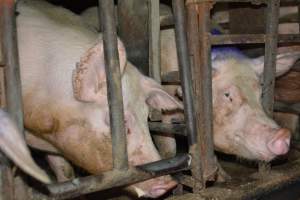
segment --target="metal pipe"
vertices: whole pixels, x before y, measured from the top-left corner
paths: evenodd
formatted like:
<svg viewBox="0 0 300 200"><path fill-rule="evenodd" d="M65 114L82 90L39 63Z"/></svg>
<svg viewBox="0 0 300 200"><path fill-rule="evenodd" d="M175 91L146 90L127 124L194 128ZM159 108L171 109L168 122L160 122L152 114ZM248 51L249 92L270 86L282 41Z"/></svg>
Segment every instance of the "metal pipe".
<svg viewBox="0 0 300 200"><path fill-rule="evenodd" d="M149 10L149 76L151 77L159 83L161 83L161 66L160 51L161 53L160 46L160 17L159 4L159 0L148 0Z"/></svg>
<svg viewBox="0 0 300 200"><path fill-rule="evenodd" d="M91 176L80 178L75 179L71 181L49 185L48 188L52 195L59 199L63 199L72 198L85 194L114 187L124 186L130 184L143 181L152 178L159 176L176 172L189 169L191 160L191 156L188 154L182 154L170 159L162 160L148 164L143 165L135 167L131 167L126 171L121 171L117 170L111 171L106 172L99 175Z"/></svg>
<svg viewBox="0 0 300 200"><path fill-rule="evenodd" d="M184 124L170 124L158 122L149 122L148 125L149 125L149 129L153 132L160 133L164 134L164 133L180 135L184 136L188 136L186 129L186 125Z"/></svg>
<svg viewBox="0 0 300 200"><path fill-rule="evenodd" d="M124 113L122 93L121 79L119 58L117 41L116 24L115 26L114 1L112 0L99 0L99 4L101 16L101 22L103 25L104 56L105 56L105 67L107 84L108 98L109 107L110 123L111 132L112 136L113 158L113 163L114 169L119 170L126 170L128 167L127 148L126 135L124 121Z"/></svg>
<svg viewBox="0 0 300 200"><path fill-rule="evenodd" d="M188 18L187 28L188 27L189 52L192 63L192 77L194 97L193 101L197 133L196 142L190 148L190 152L193 157L192 173L194 178L200 182L200 185L194 187L194 191L197 192L205 186L206 181L214 178L218 169L216 158L214 154L214 148L212 134L212 86L211 63L210 27L210 9L212 5L212 2L205 2L201 3L191 3L187 4Z"/></svg>
<svg viewBox="0 0 300 200"><path fill-rule="evenodd" d="M274 95L275 81L276 65L277 43L278 20L280 4L280 0L275 0L269 2L267 6L266 33L265 55L264 66L263 78L263 82L262 103L266 113L272 118L273 113Z"/></svg>
<svg viewBox="0 0 300 200"><path fill-rule="evenodd" d="M186 0L186 4L201 3L205 3L214 2L214 3L221 2L229 2L246 3L250 3L258 5L259 4L266 3L270 0L212 0L214 1L210 0ZM300 0L285 0L289 2L292 1L292 2L297 1L297 2Z"/></svg>
<svg viewBox="0 0 300 200"><path fill-rule="evenodd" d="M16 122L21 134L23 134L23 112L22 103L21 86L19 66L18 59L18 53L16 37L16 21L14 12L15 10L15 4L14 0L2 0L0 3L0 37L1 43L0 47L1 49L0 64L5 66L4 70L5 74L5 84L6 86L5 91L6 105L5 105L13 120ZM14 198L14 176L11 170L11 167L8 159L0 152L0 199L7 200Z"/></svg>
<svg viewBox="0 0 300 200"><path fill-rule="evenodd" d="M277 111L284 112L288 112L292 113L297 114L299 115L300 113L300 103L296 103L290 104L282 102L276 101L275 100L274 106L274 110Z"/></svg>
<svg viewBox="0 0 300 200"><path fill-rule="evenodd" d="M16 36L16 29L15 8L15 4L13 0L3 0L1 6L0 19L2 20L1 35L2 48L3 58L5 65L5 74L6 96L6 106L7 110L10 114L13 120L16 122L19 129L22 134L24 133L23 116L22 98L21 89L21 84L20 73L18 52Z"/></svg>
<svg viewBox="0 0 300 200"><path fill-rule="evenodd" d="M266 15L267 16L266 23L266 34L265 38L266 40L265 49L264 68L262 80L263 84L262 89L262 104L267 115L271 117L273 116L274 102L275 77L276 69L276 56L277 52L278 20L279 16L280 0L271 1L267 4ZM263 162L259 162L259 173L265 174L271 169L270 164Z"/></svg>
<svg viewBox="0 0 300 200"><path fill-rule="evenodd" d="M186 28L185 15L184 2L181 0L172 0L173 9L175 26L175 31L177 51L179 67L179 73L181 81L182 90L183 92L183 96L185 120L188 136L189 142L191 145L196 143L196 124L194 115L193 98L192 90L191 69L190 60L188 52L187 35Z"/></svg>
<svg viewBox="0 0 300 200"><path fill-rule="evenodd" d="M266 42L266 38L265 34L224 34L220 35L212 35L211 37L212 45L232 44L255 44L264 43ZM285 43L296 42L300 42L300 35L298 34L282 34L278 35L278 43Z"/></svg>

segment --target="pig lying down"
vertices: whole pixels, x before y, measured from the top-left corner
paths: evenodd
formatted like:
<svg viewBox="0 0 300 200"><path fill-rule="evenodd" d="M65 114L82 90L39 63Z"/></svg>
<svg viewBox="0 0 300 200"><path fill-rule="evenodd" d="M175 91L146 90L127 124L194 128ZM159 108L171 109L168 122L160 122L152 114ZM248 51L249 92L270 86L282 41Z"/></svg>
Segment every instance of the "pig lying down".
<svg viewBox="0 0 300 200"><path fill-rule="evenodd" d="M93 174L97 174L112 169L112 152L106 84L102 37L86 28L82 25L80 17L62 8L56 7L40 0L18 1L17 9L19 13L17 20L18 39L24 110L24 120L26 129L30 130L34 135L50 143L60 151L62 155L76 165ZM166 110L182 109L182 105L167 93L153 80L142 75L131 63L127 62L125 48L119 39L118 47L122 80L122 86L127 137L127 147L130 166L140 165L161 159L151 139L147 122L149 106L157 109ZM154 198L160 196L177 184L170 176L164 176L129 186L141 196Z"/></svg>
<svg viewBox="0 0 300 200"><path fill-rule="evenodd" d="M251 59L245 56L242 52L235 48L221 48L220 47L212 49L212 59L213 75L212 79L213 95L213 124L214 128L213 135L215 148L220 151L248 159L269 161L280 155L286 154L289 150L290 138L290 132L286 129L280 127L270 118L264 113L261 103L261 97L262 89L260 83L259 78L263 71L263 65L264 57L259 57L255 59ZM174 29L161 30L161 60L162 74L174 71L178 71L178 64ZM288 48L278 48L276 75L279 76L288 71L300 56L300 47L292 47ZM97 9L91 8L81 14L84 20L89 22L89 28L94 21L94 26L93 30L98 30ZM166 137L163 145L164 149L160 149L164 152L171 152L176 144L174 138Z"/></svg>

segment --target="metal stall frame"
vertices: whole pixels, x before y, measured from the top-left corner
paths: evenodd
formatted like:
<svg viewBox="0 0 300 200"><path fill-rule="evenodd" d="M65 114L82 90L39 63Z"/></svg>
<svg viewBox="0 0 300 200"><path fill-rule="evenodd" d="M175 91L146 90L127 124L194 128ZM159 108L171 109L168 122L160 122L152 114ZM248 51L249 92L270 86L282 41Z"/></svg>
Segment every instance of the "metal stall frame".
<svg viewBox="0 0 300 200"><path fill-rule="evenodd" d="M278 35L277 32L280 1L278 0L271 1L259 0L186 0L187 13L188 19L188 36L190 41L190 54L193 64L191 67L193 71L193 75L198 74L196 70L200 70L202 75L211 76L207 70L211 70L210 55L210 46L213 45L259 43L265 43L265 67L262 81L263 85L263 92L262 99L264 108L267 114L272 117L274 103L273 98L275 78L275 61L278 42L300 42L299 34L294 34ZM212 35L210 34L209 21L209 14L213 4L219 2L240 2L244 3L248 2L254 4L267 4L267 19L266 34ZM242 183L238 186L229 184L209 188L199 191L200 195L187 195L178 199L188 198L193 199L197 198L236 199L253 198L267 192L291 183L300 178L299 166L297 167L298 160L275 170L269 171L269 165L265 163L260 164L259 169L260 176L264 179L258 182L246 183ZM200 85L196 85L198 77L192 77L194 89L194 98L196 99L200 97L202 101L209 100L210 96L207 92L205 98L201 98L201 95L197 94L197 89L204 93L203 88L211 89L209 77L202 77L203 81L198 83ZM280 102L275 102L275 110L283 111L288 110L293 112L299 114L299 104L288 105ZM163 131L171 131L176 134L183 129L183 125L162 126ZM162 81L168 83L180 82L178 74L163 77ZM197 100L193 103L196 107L197 115L207 116L206 113L210 118L210 113L203 111L199 112L199 106L195 104ZM207 132L197 132L198 136L203 138L209 136L210 128ZM200 125L207 127L211 126L209 122L200 118L201 122ZM205 140L208 142L203 145L201 150L205 152L210 145L209 140ZM206 156L210 161L214 163L214 157ZM203 187L206 180L202 173L202 181ZM205 102L206 108L211 107L210 102ZM286 169L291 169L285 174L281 173ZM198 52L200 60L194 57ZM293 1L289 0L285 2L294 2L299 3L300 1ZM198 174L192 174L194 179ZM159 127L153 127L158 131ZM205 171L205 166L201 169ZM199 125L196 132L199 131ZM188 183L189 186L193 186ZM196 144L201 145L201 143Z"/></svg>
<svg viewBox="0 0 300 200"><path fill-rule="evenodd" d="M5 86L6 86L5 91L1 91L1 95L5 96L5 98L1 97L1 107L5 107L5 108L12 118L16 123L19 130L21 134L24 134L22 101L19 62L17 45L16 36L16 29L15 8L15 0L2 0L0 3L0 43L1 41L0 49L0 62L1 72L5 71L4 74L1 74L1 78L4 78ZM0 164L1 162L0 171L0 199L6 200L15 198L14 190L16 189L14 183L14 176L11 169L11 164L7 158L0 152ZM25 189L21 195L28 196ZM20 185L19 187L24 187Z"/></svg>
<svg viewBox="0 0 300 200"><path fill-rule="evenodd" d="M222 172L213 151L212 134L211 75L210 47L214 44L259 43L264 42L271 47L277 45L275 29L277 21L272 19L277 12L271 12L268 16L271 24L267 29L267 34L253 35L232 35L210 36L209 12L214 2L244 2L267 3L269 10L278 9L279 0L270 1L256 0L186 0L188 20L185 24L185 5L183 0L173 0L174 18L176 26L176 38L180 68L180 73L184 95L186 125L169 125L150 123L150 129L157 128L188 136L190 147L190 154L177 155L176 157L155 162L135 167L129 167L126 148L126 135L124 127L124 121L120 73L117 46L117 39L114 15L114 0L99 0L102 16L104 47L108 88L108 98L110 114L113 149L113 170L96 175L78 178L62 183L55 183L47 186L52 196L56 199L63 199L75 197L85 194L114 187L127 185L159 176L185 170L192 170L192 176L180 176L181 183L192 187L195 193L199 193L203 196L217 196L221 194L223 199L241 198L245 196L244 191L248 191L253 188L256 183L246 187L242 186L224 196L224 192L216 193L225 189L217 186L203 190L207 181L214 180L216 174ZM283 176L277 174L266 187L273 187L283 180L292 181L296 176L300 177L299 169L294 172ZM266 66L273 74L274 53L277 48L269 48L266 52ZM279 35L278 42L300 40L299 35ZM264 79L265 85L273 87L274 81L274 75ZM288 108L299 113L299 105ZM159 40L152 40L154 50ZM300 161L296 161L290 164L295 168ZM207 99L200 104L196 99ZM258 187L255 191L262 192L262 188ZM159 66L159 60L152 61ZM186 35L185 27L189 31ZM7 0L3 2L12 2L11 0ZM287 0L291 3L296 1ZM207 118L199 117L200 116L207 116ZM193 65L189 66L191 60ZM158 74L156 70L153 74ZM281 107L287 106L280 104Z"/></svg>

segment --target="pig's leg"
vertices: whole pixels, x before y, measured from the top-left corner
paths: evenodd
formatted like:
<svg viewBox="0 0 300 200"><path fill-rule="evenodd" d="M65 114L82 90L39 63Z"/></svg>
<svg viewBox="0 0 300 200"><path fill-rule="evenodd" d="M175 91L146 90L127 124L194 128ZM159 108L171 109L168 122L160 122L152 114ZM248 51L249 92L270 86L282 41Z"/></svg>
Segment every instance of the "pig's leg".
<svg viewBox="0 0 300 200"><path fill-rule="evenodd" d="M51 168L55 174L58 182L62 182L67 181L71 179L75 178L75 174L73 168L69 162L61 156L57 155L53 155L49 154L48 156L47 154L47 160Z"/></svg>

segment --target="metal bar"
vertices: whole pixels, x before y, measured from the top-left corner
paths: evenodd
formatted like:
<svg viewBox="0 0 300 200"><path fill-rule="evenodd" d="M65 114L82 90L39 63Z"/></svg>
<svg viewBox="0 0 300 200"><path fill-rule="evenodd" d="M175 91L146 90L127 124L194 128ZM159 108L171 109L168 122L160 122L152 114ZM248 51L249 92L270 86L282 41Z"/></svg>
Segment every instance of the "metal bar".
<svg viewBox="0 0 300 200"><path fill-rule="evenodd" d="M266 39L265 34L225 34L221 35L212 35L211 37L212 45L233 44L254 44L265 43L266 41ZM300 42L300 35L298 34L281 34L279 35L278 36L278 43L281 43Z"/></svg>
<svg viewBox="0 0 300 200"><path fill-rule="evenodd" d="M161 64L160 51L161 53L160 46L160 9L159 0L148 0L149 10L148 8L149 14L148 13L149 35L149 56L148 54L149 60L149 71L148 73L150 77L151 77L159 83L161 83ZM162 117L161 111L159 110L153 109L151 108L149 112L149 119L152 121L160 121ZM155 136L154 141L161 140L161 138L156 138Z"/></svg>
<svg viewBox="0 0 300 200"><path fill-rule="evenodd" d="M184 124L170 124L158 122L149 122L148 124L149 126L149 128L152 132L163 133L177 134L176 135L188 136L186 129L186 125Z"/></svg>
<svg viewBox="0 0 300 200"><path fill-rule="evenodd" d="M12 118L16 122L21 134L25 133L24 132L23 125L23 112L22 103L21 86L19 66L18 59L18 53L16 37L16 21L14 12L15 10L15 4L14 0L2 0L0 3L0 37L1 43L0 47L1 59L0 64L5 66L4 71L5 76L4 77L6 87L5 89L6 107ZM0 155L0 199L7 200L14 199L14 178L9 161L1 152Z"/></svg>
<svg viewBox="0 0 300 200"><path fill-rule="evenodd" d="M16 123L22 135L24 131L23 118L23 109L22 105L21 84L20 74L18 53L16 35L16 23L14 11L15 11L14 2L13 0L2 0L2 12L0 12L0 19L2 20L1 35L3 58L5 65L5 74L6 96L6 107L12 118Z"/></svg>
<svg viewBox="0 0 300 200"><path fill-rule="evenodd" d="M74 179L74 180L53 185L49 185L48 188L52 195L59 199L63 199L72 198L85 194L114 187L124 186L125 185L143 181L148 179L167 174L173 173L184 170L189 169L191 160L191 156L188 154L182 154L170 159L162 160L148 164L140 166L130 168L126 171L122 171L116 170L103 173L103 174Z"/></svg>
<svg viewBox="0 0 300 200"><path fill-rule="evenodd" d="M258 5L256 4L260 4L265 3L266 4L271 0L186 0L187 4L191 3L212 2L218 3L224 2L228 2L245 3L252 3ZM281 0L281 2L286 3L300 3L300 0Z"/></svg>
<svg viewBox="0 0 300 200"><path fill-rule="evenodd" d="M127 148L126 135L124 121L124 114L122 92L119 58L117 46L117 37L115 21L114 6L114 0L99 0L99 4L103 29L104 50L105 62L105 66L107 85L108 97L110 120L110 125L112 137L113 157L113 163L114 169L121 170L126 170L128 167Z"/></svg>
<svg viewBox="0 0 300 200"><path fill-rule="evenodd" d="M173 9L175 26L175 31L177 51L180 75L182 89L183 91L183 96L185 120L190 145L196 144L196 124L194 115L193 100L191 74L191 69L190 60L188 52L187 35L186 28L184 2L181 0L172 0Z"/></svg>
<svg viewBox="0 0 300 200"><path fill-rule="evenodd" d="M273 111L274 97L275 79L276 65L277 43L277 39L278 21L280 4L280 0L274 0L269 2L266 10L267 14L266 32L265 57L264 63L263 82L262 103L265 110L267 114L271 117L272 117Z"/></svg>
<svg viewBox="0 0 300 200"><path fill-rule="evenodd" d="M263 83L262 90L262 104L267 115L271 117L273 116L274 102L275 77L276 69L276 61L277 47L278 25L279 12L280 4L280 0L271 1L267 4L266 15L267 16L266 23L266 33L265 40L266 38L265 50L265 54L263 78L262 83ZM259 162L259 172L262 174L266 174L271 169L270 164L263 162Z"/></svg>
<svg viewBox="0 0 300 200"><path fill-rule="evenodd" d="M287 103L276 101L275 100L274 109L275 111L286 112L288 112L296 114L300 114L300 103L289 104Z"/></svg>
<svg viewBox="0 0 300 200"><path fill-rule="evenodd" d="M0 199L3 200L9 200L14 199L14 183L13 181L14 177L8 160L0 151Z"/></svg>
<svg viewBox="0 0 300 200"><path fill-rule="evenodd" d="M151 77L159 83L161 82L161 75L160 50L160 17L159 4L159 0L148 0L149 10L149 61L149 76Z"/></svg>
<svg viewBox="0 0 300 200"><path fill-rule="evenodd" d="M266 197L263 199L267 199L265 194L269 194L274 191L279 190L285 188L291 188L291 184L295 184L299 181L300 175L299 167L300 161L296 160L297 161L292 161L285 165L283 165L277 169L273 169L271 173L264 177L263 181L259 180L243 181L241 179L229 182L223 184L219 184L201 191L200 194L194 194L188 193L183 195L178 198L178 200L185 199L215 199L230 200L253 199L261 199L261 197ZM177 200L176 198L172 197L172 200Z"/></svg>
<svg viewBox="0 0 300 200"><path fill-rule="evenodd" d="M211 48L210 41L210 9L213 3L209 2L204 3L193 4L187 4L188 18L188 25L187 23L188 31L189 52L192 62L192 77L194 97L193 101L197 134L196 140L197 142L190 146L190 153L192 154L194 162L193 161L192 172L194 178L202 184L194 187L194 191L197 192L202 188L200 187L205 187L205 182L215 176L218 168L216 158L214 154L214 148L212 134L212 88L211 65L211 57L210 52Z"/></svg>
<svg viewBox="0 0 300 200"><path fill-rule="evenodd" d="M266 3L270 0L186 0L187 5L188 4L197 3L210 3L215 2L213 3L224 2L230 2L245 3L252 3L257 5L258 4ZM294 3L294 1L299 1L297 0L293 0ZM286 0L288 1L292 1L292 0Z"/></svg>
<svg viewBox="0 0 300 200"><path fill-rule="evenodd" d="M299 27L299 34L300 32L300 5L298 5L297 8L298 8L297 11L298 13L297 14L298 18L298 22L297 20Z"/></svg>

